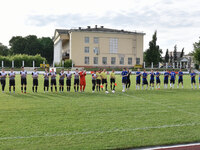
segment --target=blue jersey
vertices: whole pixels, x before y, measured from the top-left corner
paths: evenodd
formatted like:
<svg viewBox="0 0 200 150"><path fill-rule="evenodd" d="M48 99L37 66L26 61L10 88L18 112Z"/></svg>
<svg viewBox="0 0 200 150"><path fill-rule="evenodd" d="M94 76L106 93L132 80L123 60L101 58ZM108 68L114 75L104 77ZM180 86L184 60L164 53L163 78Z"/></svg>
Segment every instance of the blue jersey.
<svg viewBox="0 0 200 150"><path fill-rule="evenodd" d="M183 79L183 72L179 72L178 75L179 75L179 79Z"/></svg>
<svg viewBox="0 0 200 150"><path fill-rule="evenodd" d="M127 79L127 76L128 72L126 71L122 71L121 76L122 74L122 79Z"/></svg>
<svg viewBox="0 0 200 150"><path fill-rule="evenodd" d="M160 73L158 72L155 73L156 76L156 80L158 80L160 75Z"/></svg>
<svg viewBox="0 0 200 150"><path fill-rule="evenodd" d="M150 73L150 80L154 80L154 77L155 73Z"/></svg>
<svg viewBox="0 0 200 150"><path fill-rule="evenodd" d="M173 71L171 73L170 72L171 80L175 80L176 73Z"/></svg>
<svg viewBox="0 0 200 150"><path fill-rule="evenodd" d="M136 79L136 80L140 80L141 74L140 72L136 72L136 76L137 74Z"/></svg>
<svg viewBox="0 0 200 150"><path fill-rule="evenodd" d="M143 73L143 80L146 80L148 75L147 73Z"/></svg>
<svg viewBox="0 0 200 150"><path fill-rule="evenodd" d="M196 73L195 75L195 73L191 73L190 76L191 76L191 80L195 80Z"/></svg>
<svg viewBox="0 0 200 150"><path fill-rule="evenodd" d="M164 80L168 80L169 74L169 72L165 72L164 75Z"/></svg>

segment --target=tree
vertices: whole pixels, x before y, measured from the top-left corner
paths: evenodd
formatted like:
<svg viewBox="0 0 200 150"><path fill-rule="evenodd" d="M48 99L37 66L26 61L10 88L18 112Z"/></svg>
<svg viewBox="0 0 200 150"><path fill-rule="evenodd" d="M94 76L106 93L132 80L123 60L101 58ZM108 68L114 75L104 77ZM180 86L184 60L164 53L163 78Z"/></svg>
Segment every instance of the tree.
<svg viewBox="0 0 200 150"><path fill-rule="evenodd" d="M25 37L18 36L12 37L10 41L9 42L10 47L11 45L11 50L12 54L23 54L34 55L39 54L47 59L48 63L52 63L53 61L53 44L54 46L52 39L48 37L36 38L38 37L34 35L30 35Z"/></svg>
<svg viewBox="0 0 200 150"><path fill-rule="evenodd" d="M175 45L174 48L173 56L174 62L177 60L177 45Z"/></svg>
<svg viewBox="0 0 200 150"><path fill-rule="evenodd" d="M145 56L144 54L145 58L144 59L148 66L149 65L151 64L152 61L155 65L159 65L157 64L162 61L162 55L161 57L162 51L158 45L156 44L157 40L157 31L155 31L154 35L152 37L152 41L149 42L149 47L145 52Z"/></svg>
<svg viewBox="0 0 200 150"><path fill-rule="evenodd" d="M200 39L199 42L195 42L193 45L194 48L193 55L198 64L200 64Z"/></svg>
<svg viewBox="0 0 200 150"><path fill-rule="evenodd" d="M169 61L169 53L168 48L165 55L165 63L168 63Z"/></svg>
<svg viewBox="0 0 200 150"><path fill-rule="evenodd" d="M0 44L0 55L3 56L7 56L11 53L10 52L9 48L1 43Z"/></svg>
<svg viewBox="0 0 200 150"><path fill-rule="evenodd" d="M184 55L184 47L181 52L180 58L181 56L181 59Z"/></svg>
<svg viewBox="0 0 200 150"><path fill-rule="evenodd" d="M40 54L41 54L41 56L46 58L49 63L53 63L53 56L54 44L51 38L47 37L43 37L39 39L40 43L42 47L42 50Z"/></svg>

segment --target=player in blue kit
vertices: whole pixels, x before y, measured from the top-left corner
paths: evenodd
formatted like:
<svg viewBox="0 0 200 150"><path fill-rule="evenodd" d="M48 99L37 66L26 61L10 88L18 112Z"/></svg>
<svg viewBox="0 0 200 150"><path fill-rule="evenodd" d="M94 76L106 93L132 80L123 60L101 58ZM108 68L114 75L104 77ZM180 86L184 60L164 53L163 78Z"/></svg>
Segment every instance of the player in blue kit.
<svg viewBox="0 0 200 150"><path fill-rule="evenodd" d="M196 84L195 78L196 74L193 69L191 73L190 72L191 80L191 86L193 90L193 83L195 85L195 89L197 89Z"/></svg>
<svg viewBox="0 0 200 150"><path fill-rule="evenodd" d="M168 88L168 83L169 75L170 75L167 69L164 74L164 88Z"/></svg>
<svg viewBox="0 0 200 150"><path fill-rule="evenodd" d="M136 73L136 90L139 89L140 89L141 77L141 73L139 68Z"/></svg>
<svg viewBox="0 0 200 150"><path fill-rule="evenodd" d="M127 81L128 71L127 73L126 68L123 68L123 70L121 74L122 78L122 85L123 89L122 92L125 92L125 89Z"/></svg>
<svg viewBox="0 0 200 150"><path fill-rule="evenodd" d="M179 88L179 85L181 82L182 86L183 89L183 73L181 69L180 70L178 73L178 77L179 76L177 88Z"/></svg>
<svg viewBox="0 0 200 150"><path fill-rule="evenodd" d="M147 75L146 71L145 69L142 75L143 81L142 86L142 90L145 84L146 86L146 91L148 87L148 83L147 79L148 73Z"/></svg>
<svg viewBox="0 0 200 150"><path fill-rule="evenodd" d="M200 88L200 71L199 73L199 90Z"/></svg>
<svg viewBox="0 0 200 150"><path fill-rule="evenodd" d="M151 70L150 75L150 89L152 89L153 91L154 87L154 78L155 74L153 70Z"/></svg>
<svg viewBox="0 0 200 150"><path fill-rule="evenodd" d="M156 88L159 89L160 89L160 74L158 70L157 70L155 74L156 76Z"/></svg>
<svg viewBox="0 0 200 150"><path fill-rule="evenodd" d="M170 81L170 88L174 88L175 81L176 77L176 72L175 74L174 68L173 70L170 74L170 78L171 76Z"/></svg>

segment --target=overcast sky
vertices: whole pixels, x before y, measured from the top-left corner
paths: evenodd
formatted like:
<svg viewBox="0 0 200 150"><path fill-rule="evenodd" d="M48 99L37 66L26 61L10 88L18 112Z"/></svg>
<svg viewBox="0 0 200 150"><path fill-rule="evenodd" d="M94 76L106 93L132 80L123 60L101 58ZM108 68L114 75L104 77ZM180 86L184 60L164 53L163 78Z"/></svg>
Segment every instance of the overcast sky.
<svg viewBox="0 0 200 150"><path fill-rule="evenodd" d="M148 44L152 37L153 31L158 30L158 43L165 53L167 48L171 51L176 43L179 51L184 47L187 53L193 50L193 43L199 40L200 32L200 9L199 0L125 0L119 0L121 1L113 0L53 0L55 1L47 0L5 0L1 1L0 18L0 42L6 45L8 45L10 38L18 35L25 36L31 34L36 35L40 37L44 36L48 36L52 37L56 28L68 28L92 26L96 25L119 29L142 31L146 33L144 46L144 50L148 48Z"/></svg>

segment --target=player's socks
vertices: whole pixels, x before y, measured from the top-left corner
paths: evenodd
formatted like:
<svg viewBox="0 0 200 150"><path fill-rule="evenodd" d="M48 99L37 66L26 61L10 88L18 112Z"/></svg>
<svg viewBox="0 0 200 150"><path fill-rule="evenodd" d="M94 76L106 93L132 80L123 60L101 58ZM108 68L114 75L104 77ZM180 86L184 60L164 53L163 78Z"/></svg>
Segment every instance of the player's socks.
<svg viewBox="0 0 200 150"><path fill-rule="evenodd" d="M107 85L106 83L105 89L107 92Z"/></svg>
<svg viewBox="0 0 200 150"><path fill-rule="evenodd" d="M59 92L61 92L61 87L59 87Z"/></svg>
<svg viewBox="0 0 200 150"><path fill-rule="evenodd" d="M76 93L76 86L74 86L74 90Z"/></svg>
<svg viewBox="0 0 200 150"><path fill-rule="evenodd" d="M37 85L35 88L35 92L37 92L37 87L38 89Z"/></svg>
<svg viewBox="0 0 200 150"><path fill-rule="evenodd" d="M69 93L71 88L69 85Z"/></svg>
<svg viewBox="0 0 200 150"><path fill-rule="evenodd" d="M34 93L34 87L33 85L32 90Z"/></svg>
<svg viewBox="0 0 200 150"><path fill-rule="evenodd" d="M62 93L64 91L64 87L62 87Z"/></svg>
<svg viewBox="0 0 200 150"><path fill-rule="evenodd" d="M82 93L82 85L80 85L80 90Z"/></svg>
<svg viewBox="0 0 200 150"><path fill-rule="evenodd" d="M24 91L26 94L26 87L24 87Z"/></svg>
<svg viewBox="0 0 200 150"><path fill-rule="evenodd" d="M113 86L113 90L115 91L115 83Z"/></svg>
<svg viewBox="0 0 200 150"><path fill-rule="evenodd" d="M112 83L110 86L112 92Z"/></svg>
<svg viewBox="0 0 200 150"><path fill-rule="evenodd" d="M23 94L23 87L21 87L21 91Z"/></svg>
<svg viewBox="0 0 200 150"><path fill-rule="evenodd" d="M79 90L79 86L77 86L77 93Z"/></svg>
<svg viewBox="0 0 200 150"><path fill-rule="evenodd" d="M49 85L47 88L47 93L49 89Z"/></svg>
<svg viewBox="0 0 200 150"><path fill-rule="evenodd" d="M44 87L44 93L45 91L45 85Z"/></svg>
<svg viewBox="0 0 200 150"><path fill-rule="evenodd" d="M100 84L99 86L99 93L100 91Z"/></svg>
<svg viewBox="0 0 200 150"><path fill-rule="evenodd" d="M13 90L15 93L15 86L13 86Z"/></svg>

